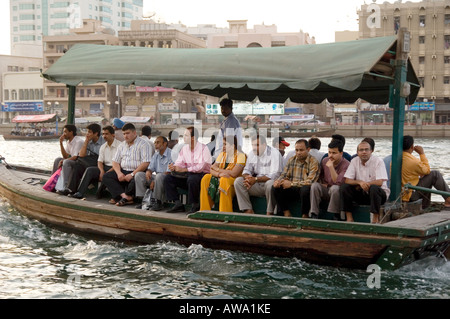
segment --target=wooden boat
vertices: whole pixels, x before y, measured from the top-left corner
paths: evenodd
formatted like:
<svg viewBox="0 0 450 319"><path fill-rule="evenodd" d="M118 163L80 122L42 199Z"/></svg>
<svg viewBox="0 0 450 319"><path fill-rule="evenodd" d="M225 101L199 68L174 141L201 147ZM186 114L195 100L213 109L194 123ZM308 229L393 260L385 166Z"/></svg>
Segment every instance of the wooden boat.
<svg viewBox="0 0 450 319"><path fill-rule="evenodd" d="M169 240L184 244L200 244L206 247L244 251L284 257L297 257L313 263L342 267L366 269L370 264L377 264L384 270L395 269L416 260L427 256L446 253L450 244L450 212L429 213L382 224L350 223L329 220L294 218L260 215L248 215L240 213L220 213L213 211L201 211L194 214L158 212L137 209L131 206L119 207L109 204L107 200L96 200L93 195L84 200L75 199L45 191L39 181L49 178L42 171L30 170L26 171L17 167L9 169L0 163L0 195L6 198L17 210L30 217L63 229L88 234L107 236L115 239L145 243L152 243L156 240Z"/></svg>
<svg viewBox="0 0 450 319"><path fill-rule="evenodd" d="M296 103L321 103L325 98L331 103L352 103L359 98L374 104L385 104L389 101L394 111L394 118L392 150L391 200L398 198L401 191L401 146L406 97L413 102L417 97L420 85L407 54L409 41L406 30L400 29L398 36L310 46L245 49L177 49L157 50L142 48L80 44L73 47L42 75L48 80L66 84L69 90L67 123L74 123L76 86L80 83L89 84L104 82L120 85L134 84L152 86L158 85L178 89L195 91L220 98L227 94L230 99L239 100L283 103L288 99ZM422 214L381 224L351 223L329 220L201 211L192 214L145 211L129 207L114 207L105 201L72 199L44 191L41 187L28 184L29 178L38 172L25 173L0 166L0 194L22 213L49 224L85 233L100 234L124 240L150 242L161 238L186 244L197 243L207 247L233 249L280 256L295 256L307 261L327 265L364 269L375 263L383 269L394 269L431 254L442 255L449 252L450 238L450 214L446 212ZM395 51L395 76L378 74L376 66L386 52Z"/></svg>
<svg viewBox="0 0 450 319"><path fill-rule="evenodd" d="M36 136L31 136L13 135L3 135L3 138L6 140L12 140L31 141L46 140L59 139L60 136L56 135L52 135Z"/></svg>

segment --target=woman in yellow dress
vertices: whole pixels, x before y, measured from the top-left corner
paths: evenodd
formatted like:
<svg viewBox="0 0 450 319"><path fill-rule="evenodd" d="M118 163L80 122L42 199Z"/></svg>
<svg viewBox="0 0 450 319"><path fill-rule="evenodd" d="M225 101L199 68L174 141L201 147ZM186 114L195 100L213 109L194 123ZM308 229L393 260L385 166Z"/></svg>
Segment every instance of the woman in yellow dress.
<svg viewBox="0 0 450 319"><path fill-rule="evenodd" d="M234 182L237 177L241 176L246 163L246 155L238 150L237 145L237 140L236 136L228 136L223 139L223 151L220 153L215 162L211 167L210 174L206 174L202 179L201 183L200 202L200 210L210 210L217 202L219 205L219 212L233 212L233 199L235 195Z"/></svg>

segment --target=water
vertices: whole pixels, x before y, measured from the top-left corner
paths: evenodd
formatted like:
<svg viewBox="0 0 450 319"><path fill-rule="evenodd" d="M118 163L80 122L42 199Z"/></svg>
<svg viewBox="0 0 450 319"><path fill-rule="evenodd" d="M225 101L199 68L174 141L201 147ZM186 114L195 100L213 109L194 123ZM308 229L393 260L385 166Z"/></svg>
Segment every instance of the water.
<svg viewBox="0 0 450 319"><path fill-rule="evenodd" d="M423 298L450 299L450 263L441 258L431 257L394 271L380 273L380 288L369 288L367 282L370 273L363 270L351 270L313 265L294 258L288 259L263 256L254 254L208 249L198 245L185 246L163 241L150 245L129 245L119 242L90 238L59 231L23 216L17 212L4 200L0 200L0 298L100 298L111 299L134 298L163 299L196 298L275 299L300 299L344 298L365 299L372 298L395 299ZM0 141L0 154L11 164L34 165L39 168L50 169L54 158L59 151L57 142L20 142ZM449 140L422 139L416 141L424 147L432 167L442 171L446 179L450 182L450 167L444 163ZM375 155L382 156L388 155L391 142L387 139L377 139ZM359 139L347 139L346 150L353 154ZM329 139L324 138L322 148L326 149ZM288 150L293 149L294 139L288 139L291 144Z"/></svg>

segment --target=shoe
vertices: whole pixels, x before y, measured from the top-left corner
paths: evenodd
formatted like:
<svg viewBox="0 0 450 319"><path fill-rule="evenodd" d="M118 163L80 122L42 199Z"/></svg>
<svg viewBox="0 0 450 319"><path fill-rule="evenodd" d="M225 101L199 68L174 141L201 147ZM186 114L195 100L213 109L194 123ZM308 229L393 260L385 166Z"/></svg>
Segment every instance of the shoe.
<svg viewBox="0 0 450 319"><path fill-rule="evenodd" d="M67 196L73 192L70 189L66 188L62 191L56 191L56 193L60 195Z"/></svg>
<svg viewBox="0 0 450 319"><path fill-rule="evenodd" d="M156 203L149 209L155 211L160 211L164 209L164 208L163 204L158 202L159 203Z"/></svg>
<svg viewBox="0 0 450 319"><path fill-rule="evenodd" d="M129 200L125 198L121 198L116 204L116 206L123 206L130 205L134 204L134 201L133 200Z"/></svg>
<svg viewBox="0 0 450 319"><path fill-rule="evenodd" d="M200 206L199 204L192 204L191 208L189 212L189 214L196 213L198 210L199 212Z"/></svg>
<svg viewBox="0 0 450 319"><path fill-rule="evenodd" d="M84 198L83 194L79 193L81 192L77 192L73 194L69 194L66 196L70 197L80 199Z"/></svg>
<svg viewBox="0 0 450 319"><path fill-rule="evenodd" d="M311 217L309 218L314 219L318 219L318 214L314 213L311 213Z"/></svg>
<svg viewBox="0 0 450 319"><path fill-rule="evenodd" d="M175 204L171 209L167 210L168 213L185 212L185 208L183 204L179 203L180 204Z"/></svg>
<svg viewBox="0 0 450 319"><path fill-rule="evenodd" d="M102 194L103 192L106 188L106 186L102 184L101 184L96 193L96 197L97 199L101 199L103 194Z"/></svg>
<svg viewBox="0 0 450 319"><path fill-rule="evenodd" d="M137 209L142 209L142 203L137 205L134 207Z"/></svg>

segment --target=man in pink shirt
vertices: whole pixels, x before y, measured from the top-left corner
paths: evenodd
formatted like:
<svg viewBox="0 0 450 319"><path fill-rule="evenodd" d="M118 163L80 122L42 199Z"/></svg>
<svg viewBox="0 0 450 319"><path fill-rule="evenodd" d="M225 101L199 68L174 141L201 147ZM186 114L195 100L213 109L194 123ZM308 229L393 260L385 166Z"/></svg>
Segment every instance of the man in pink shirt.
<svg viewBox="0 0 450 319"><path fill-rule="evenodd" d="M321 201L327 201L328 205L327 212L334 213L335 215L335 219L340 219L340 186L346 181L344 176L350 163L350 162L343 157L343 148L344 146L341 140L333 139L328 146L328 156L323 159L321 163L321 169L318 182L313 183L311 187L310 198L311 206L310 213L310 217L314 218L318 218L319 214Z"/></svg>
<svg viewBox="0 0 450 319"><path fill-rule="evenodd" d="M179 199L177 187L183 188L188 190L188 203L192 205L190 213L198 211L200 199L200 190L201 180L205 174L210 172L210 169L212 160L210 151L206 145L198 142L198 130L193 127L188 127L184 134L184 141L186 145L182 148L175 163L168 166L171 174L166 177L164 184L167 200L176 202L175 204L168 212L172 213L185 211L184 206Z"/></svg>

